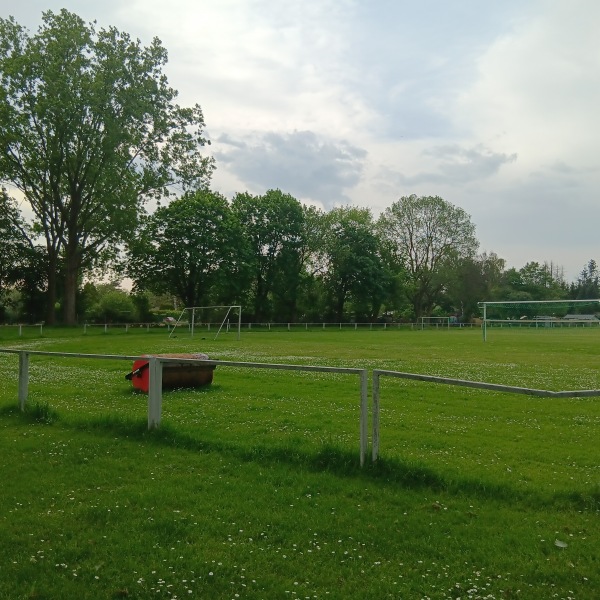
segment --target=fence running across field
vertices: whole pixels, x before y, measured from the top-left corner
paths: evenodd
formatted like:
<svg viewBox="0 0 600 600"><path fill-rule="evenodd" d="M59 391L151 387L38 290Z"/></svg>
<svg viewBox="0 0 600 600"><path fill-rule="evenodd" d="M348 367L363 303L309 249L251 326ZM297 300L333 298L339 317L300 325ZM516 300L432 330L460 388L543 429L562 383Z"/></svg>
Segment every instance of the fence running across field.
<svg viewBox="0 0 600 600"><path fill-rule="evenodd" d="M434 329L440 330L449 328L447 323L429 323L425 325L421 323L403 322L386 323L354 322L249 322L240 324L240 331L245 332L280 331L351 330L369 331ZM72 331L79 331L84 335L88 335L137 332L142 331L153 334L162 333L171 335L175 329L172 325L161 323L118 323L86 324L68 328ZM8 337L31 337L36 335L43 336L46 330L59 330L64 328L39 324L30 324L0 325L0 335L4 332L8 333ZM192 328L191 324L180 324L178 328L180 335L207 334L216 332L222 324L215 322L196 322ZM471 323L451 324L451 328L480 328L481 324ZM230 332L234 327L225 323L224 330ZM237 322L234 329L237 333Z"/></svg>
<svg viewBox="0 0 600 600"><path fill-rule="evenodd" d="M162 368L165 363L194 364L261 369L301 371L358 375L360 380L360 465L364 465L368 444L368 369L283 364L260 363L163 357L66 353L9 349L0 349L2 353L19 354L19 371L18 398L20 409L24 411L28 395L29 373L29 360L32 355L72 358L124 360L129 361L148 360L149 367L148 416L148 429L154 429L160 425L162 409ZM499 392L555 398L590 397L600 396L600 389L586 390L557 391L543 390L497 384L386 370L375 369L372 373L372 397L373 401L372 428L372 461L377 461L379 454L380 406L381 402L380 377L392 377L440 384L474 388Z"/></svg>
<svg viewBox="0 0 600 600"><path fill-rule="evenodd" d="M0 352L19 354L19 375L18 398L21 411L24 411L28 394L29 372L29 359L31 355L87 359L104 359L134 361L139 360L148 360L149 376L148 403L148 429L154 429L160 425L162 410L162 374L163 364L173 363L178 364L196 364L216 366L279 370L302 371L358 375L360 379L360 464L363 465L367 451L368 439L368 374L367 369L301 365L262 363L179 358L172 358L156 356L137 356L115 355L68 353L6 349L0 349Z"/></svg>
<svg viewBox="0 0 600 600"><path fill-rule="evenodd" d="M600 396L600 389L588 390L557 391L543 390L497 384L456 379L443 377L376 369L373 373L372 387L373 403L373 418L372 427L373 431L372 448L372 456L374 463L377 459L379 451L380 395L380 378L383 376L456 386L474 388L499 392L530 395L540 397L559 397L563 398L580 397L591 397Z"/></svg>

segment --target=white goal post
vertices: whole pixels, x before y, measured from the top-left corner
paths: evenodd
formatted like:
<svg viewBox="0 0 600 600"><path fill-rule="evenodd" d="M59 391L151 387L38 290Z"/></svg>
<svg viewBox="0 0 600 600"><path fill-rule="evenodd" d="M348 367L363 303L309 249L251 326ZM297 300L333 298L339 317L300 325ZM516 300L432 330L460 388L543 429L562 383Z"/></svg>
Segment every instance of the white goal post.
<svg viewBox="0 0 600 600"><path fill-rule="evenodd" d="M435 326L435 328L444 327L450 329L451 317L447 316L429 316L427 317L423 316L419 318L422 331L426 327L431 327Z"/></svg>
<svg viewBox="0 0 600 600"><path fill-rule="evenodd" d="M577 300L561 299L553 300L529 301L525 300L509 301L488 301L478 303L482 310L482 322L483 342L487 341L487 330L488 324L524 324L536 327L541 325L545 327L559 326L575 324L592 325L595 321L600 327L600 321L594 316L600 309L600 299L587 299ZM504 308L513 312L520 306L536 314L501 319L488 317L488 307ZM594 307L594 315L566 314L570 308L580 307L586 304ZM539 311L543 310L547 313L553 309L559 309L560 315L550 314L539 315Z"/></svg>
<svg viewBox="0 0 600 600"><path fill-rule="evenodd" d="M219 325L214 339L216 340L223 329L229 332L231 328L230 317L231 313L237 309L237 318L234 325L237 332L237 340L240 340L241 328L241 305L215 305L213 306L202 306L188 307L184 308L169 334L169 338L173 335L177 327L186 322L192 338L194 336L194 332L198 322L198 318L202 319L202 314L213 311L219 311L225 316L221 319L213 324ZM204 321L208 331L210 331L211 325L210 318ZM188 314L188 320L184 322L184 316Z"/></svg>

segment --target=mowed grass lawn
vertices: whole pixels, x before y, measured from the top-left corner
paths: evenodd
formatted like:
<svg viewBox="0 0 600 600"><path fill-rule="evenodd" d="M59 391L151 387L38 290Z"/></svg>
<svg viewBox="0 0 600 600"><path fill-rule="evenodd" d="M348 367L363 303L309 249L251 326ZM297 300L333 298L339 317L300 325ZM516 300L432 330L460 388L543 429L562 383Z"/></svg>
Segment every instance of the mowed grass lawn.
<svg viewBox="0 0 600 600"><path fill-rule="evenodd" d="M540 398L386 378L381 381L380 461L359 466L359 380L353 375L218 367L210 388L164 392L161 428L147 432L147 396L134 392L125 378L130 362L31 356L28 410L20 414L17 399L18 361L16 355L0 353L0 460L2 479L0 498L0 599L229 598L586 599L600 598L600 398ZM588 329L542 330L491 330L484 344L479 330L347 331L243 332L239 342L234 334L167 337L166 333L53 331L10 338L0 329L0 347L63 352L126 354L201 351L221 360L387 369L553 390L599 389L600 331Z"/></svg>

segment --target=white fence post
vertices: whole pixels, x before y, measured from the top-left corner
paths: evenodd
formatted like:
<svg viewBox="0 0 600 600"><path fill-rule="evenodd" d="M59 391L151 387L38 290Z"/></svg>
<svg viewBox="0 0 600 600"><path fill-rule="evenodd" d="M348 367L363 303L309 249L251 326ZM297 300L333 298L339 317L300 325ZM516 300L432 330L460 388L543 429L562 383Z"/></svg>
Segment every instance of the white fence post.
<svg viewBox="0 0 600 600"><path fill-rule="evenodd" d="M18 398L21 412L25 411L25 405L27 400L28 392L29 358L29 354L26 352L19 352L19 377Z"/></svg>
<svg viewBox="0 0 600 600"><path fill-rule="evenodd" d="M368 372L365 368L360 374L361 401L360 426L360 463L361 467L364 465L365 457L368 445Z"/></svg>
<svg viewBox="0 0 600 600"><path fill-rule="evenodd" d="M149 357L149 380L148 403L148 429L154 429L160 426L162 402L162 362L155 357Z"/></svg>
<svg viewBox="0 0 600 600"><path fill-rule="evenodd" d="M378 458L379 448L380 409L380 404L379 400L380 394L380 380L379 373L374 369L372 377L372 457L372 461L376 462Z"/></svg>

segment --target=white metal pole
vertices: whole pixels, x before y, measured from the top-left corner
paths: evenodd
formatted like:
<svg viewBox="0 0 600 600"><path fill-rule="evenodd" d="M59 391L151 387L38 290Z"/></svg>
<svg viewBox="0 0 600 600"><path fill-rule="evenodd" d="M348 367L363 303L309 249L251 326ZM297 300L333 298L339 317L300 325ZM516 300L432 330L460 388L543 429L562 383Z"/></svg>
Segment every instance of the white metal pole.
<svg viewBox="0 0 600 600"><path fill-rule="evenodd" d="M368 372L365 368L360 374L361 400L360 432L360 462L361 468L364 464L368 443Z"/></svg>
<svg viewBox="0 0 600 600"><path fill-rule="evenodd" d="M484 301L483 306L483 342L487 341L487 305Z"/></svg>
<svg viewBox="0 0 600 600"><path fill-rule="evenodd" d="M373 410L372 437L372 461L374 462L378 460L379 444L380 414L380 394L379 389L380 381L379 374L375 371L373 372L372 387Z"/></svg>
<svg viewBox="0 0 600 600"><path fill-rule="evenodd" d="M157 357L149 357L149 381L148 404L148 430L157 428L160 424L162 403L162 362Z"/></svg>
<svg viewBox="0 0 600 600"><path fill-rule="evenodd" d="M19 381L18 394L19 404L21 412L25 411L25 406L28 394L29 356L28 352L19 352Z"/></svg>

